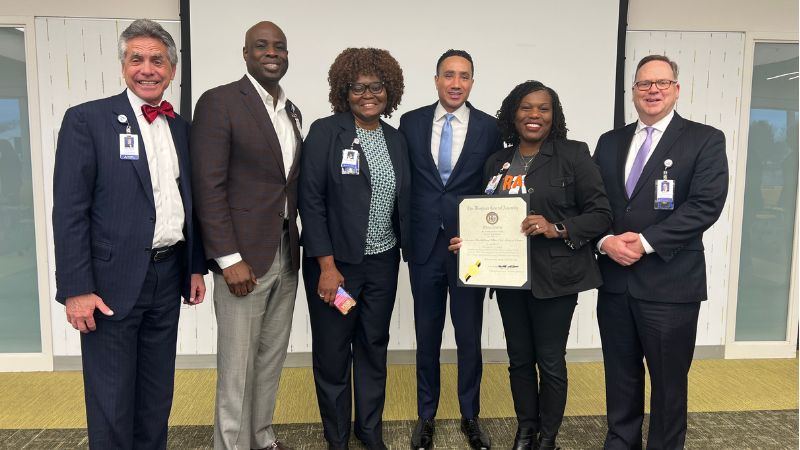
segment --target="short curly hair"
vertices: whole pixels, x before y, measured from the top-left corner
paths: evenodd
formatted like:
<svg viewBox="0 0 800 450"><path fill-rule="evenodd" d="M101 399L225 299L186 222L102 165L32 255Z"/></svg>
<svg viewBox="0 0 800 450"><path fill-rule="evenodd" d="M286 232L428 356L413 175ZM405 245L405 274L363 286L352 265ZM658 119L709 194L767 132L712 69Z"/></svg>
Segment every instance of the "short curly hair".
<svg viewBox="0 0 800 450"><path fill-rule="evenodd" d="M383 82L387 95L387 105L382 115L388 118L397 108L400 103L404 89L403 72L398 62L387 50L372 48L347 48L338 55L329 69L328 80L330 86L329 99L334 113L350 111L348 96L349 83L355 82L360 75L375 75Z"/></svg>
<svg viewBox="0 0 800 450"><path fill-rule="evenodd" d="M497 113L497 122L503 141L511 146L515 146L519 144L520 140L514 121L516 112L520 105L522 99L530 93L543 90L547 91L551 98L553 110L553 118L550 132L545 140L548 141L559 139L566 139L568 130L560 100L556 92L551 88L538 81L533 80L529 80L518 85L509 93L503 101L500 109Z"/></svg>

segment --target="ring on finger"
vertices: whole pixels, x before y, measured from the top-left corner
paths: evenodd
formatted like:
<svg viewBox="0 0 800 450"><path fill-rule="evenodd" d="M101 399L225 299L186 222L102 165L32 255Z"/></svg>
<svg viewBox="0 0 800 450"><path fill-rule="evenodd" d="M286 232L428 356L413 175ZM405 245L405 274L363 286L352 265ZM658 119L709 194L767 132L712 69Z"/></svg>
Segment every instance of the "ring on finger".
<svg viewBox="0 0 800 450"><path fill-rule="evenodd" d="M538 229L540 228L538 224L535 224L535 229L539 230Z"/></svg>

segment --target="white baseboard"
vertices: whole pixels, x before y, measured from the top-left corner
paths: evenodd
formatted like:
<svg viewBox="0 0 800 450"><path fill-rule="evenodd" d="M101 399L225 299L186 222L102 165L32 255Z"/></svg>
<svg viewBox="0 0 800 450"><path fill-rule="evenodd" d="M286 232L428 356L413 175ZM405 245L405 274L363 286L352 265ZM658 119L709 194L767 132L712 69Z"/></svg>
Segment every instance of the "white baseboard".
<svg viewBox="0 0 800 450"><path fill-rule="evenodd" d="M181 369L199 369L216 367L216 355L208 354L204 355L178 355L176 359L176 368ZM602 361L602 352L600 348L594 349L567 349L566 362L593 362ZM724 346L699 346L695 348L694 359L715 359L730 358ZM55 356L53 360L53 370L60 371L81 370L81 363L80 356ZM388 352L388 364L415 364L416 354L415 350L393 350ZM310 367L312 363L311 352L288 353L284 367ZM507 350L500 349L483 349L483 363L490 364L495 363L508 364ZM457 363L456 349L445 349L441 351L440 362L446 364ZM774 357L790 358L795 356L776 356Z"/></svg>

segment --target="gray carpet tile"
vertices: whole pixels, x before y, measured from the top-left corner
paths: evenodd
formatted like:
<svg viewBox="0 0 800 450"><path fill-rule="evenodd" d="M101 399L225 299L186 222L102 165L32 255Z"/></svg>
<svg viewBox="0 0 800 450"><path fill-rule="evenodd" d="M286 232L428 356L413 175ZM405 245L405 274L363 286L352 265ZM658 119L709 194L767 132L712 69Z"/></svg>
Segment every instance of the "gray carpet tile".
<svg viewBox="0 0 800 450"><path fill-rule="evenodd" d="M798 410L780 410L775 411L718 412L710 413L690 413L686 449L798 449ZM0 430L0 449L87 449L86 429L46 429L42 430ZM604 416L578 416L565 418L557 443L564 449L595 449L602 448L606 424ZM275 425L279 438L297 450L323 450L327 448L324 441L321 423ZM177 450L212 449L212 426L177 426L170 429L168 448ZM440 420L436 422L435 449L469 449L467 441L460 431L458 420ZM494 449L506 449L511 447L516 429L516 420L512 418L482 419L482 425L492 437ZM409 437L413 421L392 421L383 423L384 439L390 450L409 449ZM353 436L349 447L354 450L365 449ZM647 430L647 417L645 417L645 437Z"/></svg>

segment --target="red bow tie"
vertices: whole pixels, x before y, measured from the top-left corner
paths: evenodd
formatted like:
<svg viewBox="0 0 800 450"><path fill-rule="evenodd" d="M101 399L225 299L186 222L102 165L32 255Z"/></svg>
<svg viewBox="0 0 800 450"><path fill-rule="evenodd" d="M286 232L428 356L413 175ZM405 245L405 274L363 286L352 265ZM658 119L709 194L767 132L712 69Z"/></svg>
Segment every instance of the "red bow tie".
<svg viewBox="0 0 800 450"><path fill-rule="evenodd" d="M142 105L142 109L144 116L148 123L152 123L156 118L159 114L163 114L168 117L175 118L175 114L172 105L167 101L162 101L160 105L156 107L146 104Z"/></svg>

